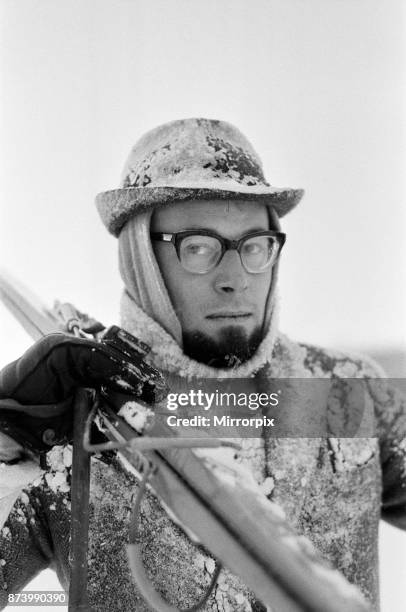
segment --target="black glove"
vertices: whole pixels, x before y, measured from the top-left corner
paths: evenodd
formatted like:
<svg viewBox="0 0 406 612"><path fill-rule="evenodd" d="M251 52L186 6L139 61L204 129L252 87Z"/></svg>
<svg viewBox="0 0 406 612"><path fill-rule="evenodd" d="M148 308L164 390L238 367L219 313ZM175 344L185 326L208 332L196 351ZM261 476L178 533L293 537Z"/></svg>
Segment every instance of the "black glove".
<svg viewBox="0 0 406 612"><path fill-rule="evenodd" d="M50 445L69 439L72 426L72 413L70 409L75 390L79 387L98 389L103 386L119 392L138 396L147 401L154 401L156 395L161 393L165 386L161 375L143 360L143 355L125 354L110 344L71 336L60 333L54 333L46 336L34 344L22 357L5 367L0 373L0 397L11 401L0 401L0 430L14 438L23 445L34 450L49 450ZM44 441L44 432L51 429L55 432L55 439Z"/></svg>

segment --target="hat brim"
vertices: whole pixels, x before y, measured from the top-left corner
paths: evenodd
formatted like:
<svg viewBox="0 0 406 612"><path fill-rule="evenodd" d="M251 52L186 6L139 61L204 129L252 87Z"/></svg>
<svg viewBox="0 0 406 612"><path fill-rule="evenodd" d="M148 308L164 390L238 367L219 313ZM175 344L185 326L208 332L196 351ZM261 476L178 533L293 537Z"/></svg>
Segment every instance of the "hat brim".
<svg viewBox="0 0 406 612"><path fill-rule="evenodd" d="M248 192L205 188L169 187L132 187L106 191L96 195L96 206L103 222L110 233L117 237L125 223L133 216L148 209L152 206L156 208L161 207L176 201L195 200L239 199L260 202L273 208L279 217L282 217L292 210L300 201L304 194L304 189L290 189L270 187L261 189L261 192Z"/></svg>

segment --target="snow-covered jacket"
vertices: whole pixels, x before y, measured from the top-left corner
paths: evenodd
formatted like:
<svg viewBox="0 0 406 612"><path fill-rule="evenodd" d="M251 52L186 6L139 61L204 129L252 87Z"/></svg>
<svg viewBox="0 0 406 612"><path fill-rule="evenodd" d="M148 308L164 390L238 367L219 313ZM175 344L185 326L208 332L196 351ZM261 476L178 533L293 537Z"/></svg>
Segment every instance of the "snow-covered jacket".
<svg viewBox="0 0 406 612"><path fill-rule="evenodd" d="M237 460L248 466L268 497L282 507L288 520L300 534L308 536L322 555L362 590L375 609L379 610L378 573L378 524L381 516L399 527L406 527L406 411L400 394L383 379L367 387L365 415L373 422L377 437L349 438L249 438L244 440ZM70 519L70 494L71 456L69 448L56 447L47 454L48 469L35 482L25 488L14 505L0 534L0 603L7 606L7 593L18 591L41 570L51 566L55 569L64 588L68 589L69 574L68 559ZM90 503L89 596L94 611L145 611L149 610L132 582L124 547L128 539L128 522L137 482L118 457L92 457ZM141 534L145 567L157 590L178 608L186 608L196 603L209 584L215 564L206 550L191 543L181 530L170 520L152 494L147 493L141 508ZM293 342L271 330L252 359L233 372L238 378L251 377L264 390L273 378L373 378L382 375L378 368L368 360ZM125 316L122 325L152 345L151 359L175 382L175 377L213 376L213 369L188 359L165 331L140 312L136 323ZM205 609L216 611L257 611L265 609L239 578L223 570ZM344 403L337 397L334 404L335 418L346 419Z"/></svg>

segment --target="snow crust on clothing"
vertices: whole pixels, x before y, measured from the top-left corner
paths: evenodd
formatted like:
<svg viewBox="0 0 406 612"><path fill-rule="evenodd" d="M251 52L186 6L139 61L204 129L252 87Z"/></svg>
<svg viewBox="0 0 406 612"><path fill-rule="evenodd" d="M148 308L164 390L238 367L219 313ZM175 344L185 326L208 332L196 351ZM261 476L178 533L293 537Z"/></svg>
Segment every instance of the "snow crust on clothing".
<svg viewBox="0 0 406 612"><path fill-rule="evenodd" d="M153 411L147 408L136 401L128 401L121 407L118 413L118 417L119 415L139 433L142 433L147 424L149 418L153 417Z"/></svg>
<svg viewBox="0 0 406 612"><path fill-rule="evenodd" d="M251 144L238 128L228 122L199 118L191 118L171 122L158 126L143 135L133 148L126 162L121 179L121 187L164 186L185 187L247 191L249 193L268 193L272 190L283 191L270 186L263 174L262 162Z"/></svg>
<svg viewBox="0 0 406 612"><path fill-rule="evenodd" d="M0 463L0 529L7 519L10 511L20 494L22 489L30 483L34 482L42 475L42 471L38 464L32 460L26 460L13 465L8 465L4 463Z"/></svg>

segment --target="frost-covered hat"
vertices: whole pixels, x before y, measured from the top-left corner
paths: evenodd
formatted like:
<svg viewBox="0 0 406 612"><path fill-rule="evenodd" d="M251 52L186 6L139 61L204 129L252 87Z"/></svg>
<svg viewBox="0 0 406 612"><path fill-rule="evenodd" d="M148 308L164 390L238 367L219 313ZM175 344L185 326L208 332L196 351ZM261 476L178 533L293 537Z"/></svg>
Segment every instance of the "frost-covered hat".
<svg viewBox="0 0 406 612"><path fill-rule="evenodd" d="M269 184L265 179L260 158L244 135L235 127L227 122L207 119L191 118L166 123L146 133L134 146L128 158L123 171L120 188L98 194L96 198L96 204L101 217L109 232L117 236L128 219L138 212L152 207L161 206L180 200L244 199L262 202L274 208L280 218L288 212L300 201L304 193L302 189L277 188Z"/></svg>

